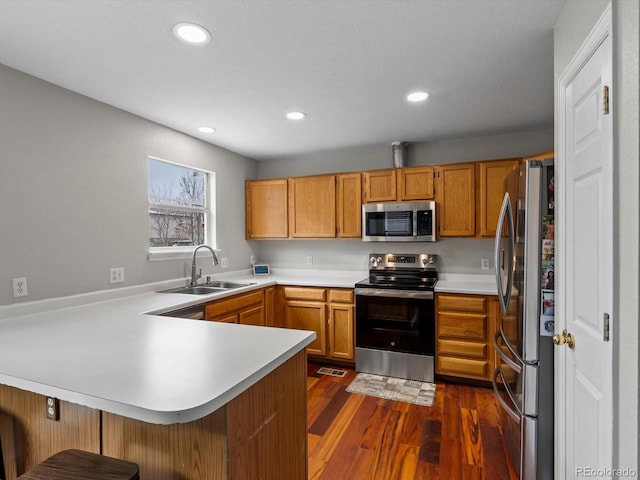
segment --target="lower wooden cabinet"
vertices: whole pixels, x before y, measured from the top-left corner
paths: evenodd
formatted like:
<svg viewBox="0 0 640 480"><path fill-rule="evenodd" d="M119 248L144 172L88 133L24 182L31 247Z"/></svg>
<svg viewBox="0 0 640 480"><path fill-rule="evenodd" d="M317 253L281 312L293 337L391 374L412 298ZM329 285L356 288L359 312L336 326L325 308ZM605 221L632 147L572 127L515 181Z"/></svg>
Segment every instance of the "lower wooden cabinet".
<svg viewBox="0 0 640 480"><path fill-rule="evenodd" d="M493 342L493 335L498 324L497 319L499 308L497 297L493 296L439 293L436 297L436 373L440 375L486 381L490 381L495 365Z"/></svg>
<svg viewBox="0 0 640 480"><path fill-rule="evenodd" d="M315 331L317 338L307 348L308 355L322 358L339 360L351 362L355 359L354 352L355 348L354 339L354 301L352 289L343 289L308 287L281 286L281 297L283 303L284 327Z"/></svg>
<svg viewBox="0 0 640 480"><path fill-rule="evenodd" d="M205 306L205 320L265 326L264 288L260 290L236 295L223 299L211 302Z"/></svg>

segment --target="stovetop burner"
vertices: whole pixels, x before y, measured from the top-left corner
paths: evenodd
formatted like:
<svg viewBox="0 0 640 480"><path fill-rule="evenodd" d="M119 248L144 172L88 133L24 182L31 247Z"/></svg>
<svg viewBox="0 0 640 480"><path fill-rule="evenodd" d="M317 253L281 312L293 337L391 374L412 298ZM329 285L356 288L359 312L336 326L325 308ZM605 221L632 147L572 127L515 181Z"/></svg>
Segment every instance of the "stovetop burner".
<svg viewBox="0 0 640 480"><path fill-rule="evenodd" d="M407 289L428 291L433 290L437 281L437 255L425 254L380 254L374 253L369 255L369 277L356 284L357 288Z"/></svg>

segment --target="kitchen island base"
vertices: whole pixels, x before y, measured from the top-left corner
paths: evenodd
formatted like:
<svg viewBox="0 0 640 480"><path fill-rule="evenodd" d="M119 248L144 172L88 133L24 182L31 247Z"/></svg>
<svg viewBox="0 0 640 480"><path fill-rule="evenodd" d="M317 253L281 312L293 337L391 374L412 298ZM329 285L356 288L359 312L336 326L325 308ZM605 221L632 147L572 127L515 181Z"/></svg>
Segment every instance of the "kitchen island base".
<svg viewBox="0 0 640 480"><path fill-rule="evenodd" d="M163 425L153 424L61 401L59 421L45 419L46 397L0 384L0 410L14 418L14 431L16 447L16 462L18 474L24 473L59 450L70 448L77 448L137 463L140 469L140 478L151 478L155 480L255 480L307 479L306 406L306 353L302 350L218 410L198 420L181 424Z"/></svg>

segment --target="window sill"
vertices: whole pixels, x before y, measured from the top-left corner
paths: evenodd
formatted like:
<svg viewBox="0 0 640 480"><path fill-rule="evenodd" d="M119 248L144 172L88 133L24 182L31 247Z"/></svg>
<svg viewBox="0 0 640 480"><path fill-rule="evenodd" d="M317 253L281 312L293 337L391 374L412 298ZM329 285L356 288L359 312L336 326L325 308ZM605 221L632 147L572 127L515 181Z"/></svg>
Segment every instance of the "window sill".
<svg viewBox="0 0 640 480"><path fill-rule="evenodd" d="M159 261L182 260L187 260L191 259L193 255L194 247L189 247L181 248L171 247L165 248L159 247L148 250L147 257L148 261ZM198 258L201 257L211 256L210 252L206 249L201 249L198 253ZM222 250L213 248L218 256Z"/></svg>

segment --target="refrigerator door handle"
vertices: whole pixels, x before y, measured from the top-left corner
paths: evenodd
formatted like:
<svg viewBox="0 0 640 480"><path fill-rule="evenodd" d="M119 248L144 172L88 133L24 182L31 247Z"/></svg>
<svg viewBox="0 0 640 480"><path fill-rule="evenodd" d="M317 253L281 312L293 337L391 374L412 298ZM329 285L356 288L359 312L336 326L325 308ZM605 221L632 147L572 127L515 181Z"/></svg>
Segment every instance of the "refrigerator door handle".
<svg viewBox="0 0 640 480"><path fill-rule="evenodd" d="M497 379L498 375L499 375L504 386L506 387L507 385L501 371L500 366L494 370L492 378L492 382L493 386L494 394L496 398L502 407L511 418L516 422L520 424L522 416L521 413L507 403L504 399L500 393L500 390L498 386ZM507 387L505 389L511 401L511 403L514 407L516 404L512 394Z"/></svg>
<svg viewBox="0 0 640 480"><path fill-rule="evenodd" d="M515 235L514 222L509 193L506 191L503 201L497 225L494 256L497 289L499 298L504 316L507 314L513 283L513 257L515 248L514 233ZM508 231L507 244L508 250L507 261L508 265L507 270L507 279L506 290L504 287L504 272L505 266L504 249L501 248L502 244L503 225L507 222Z"/></svg>

